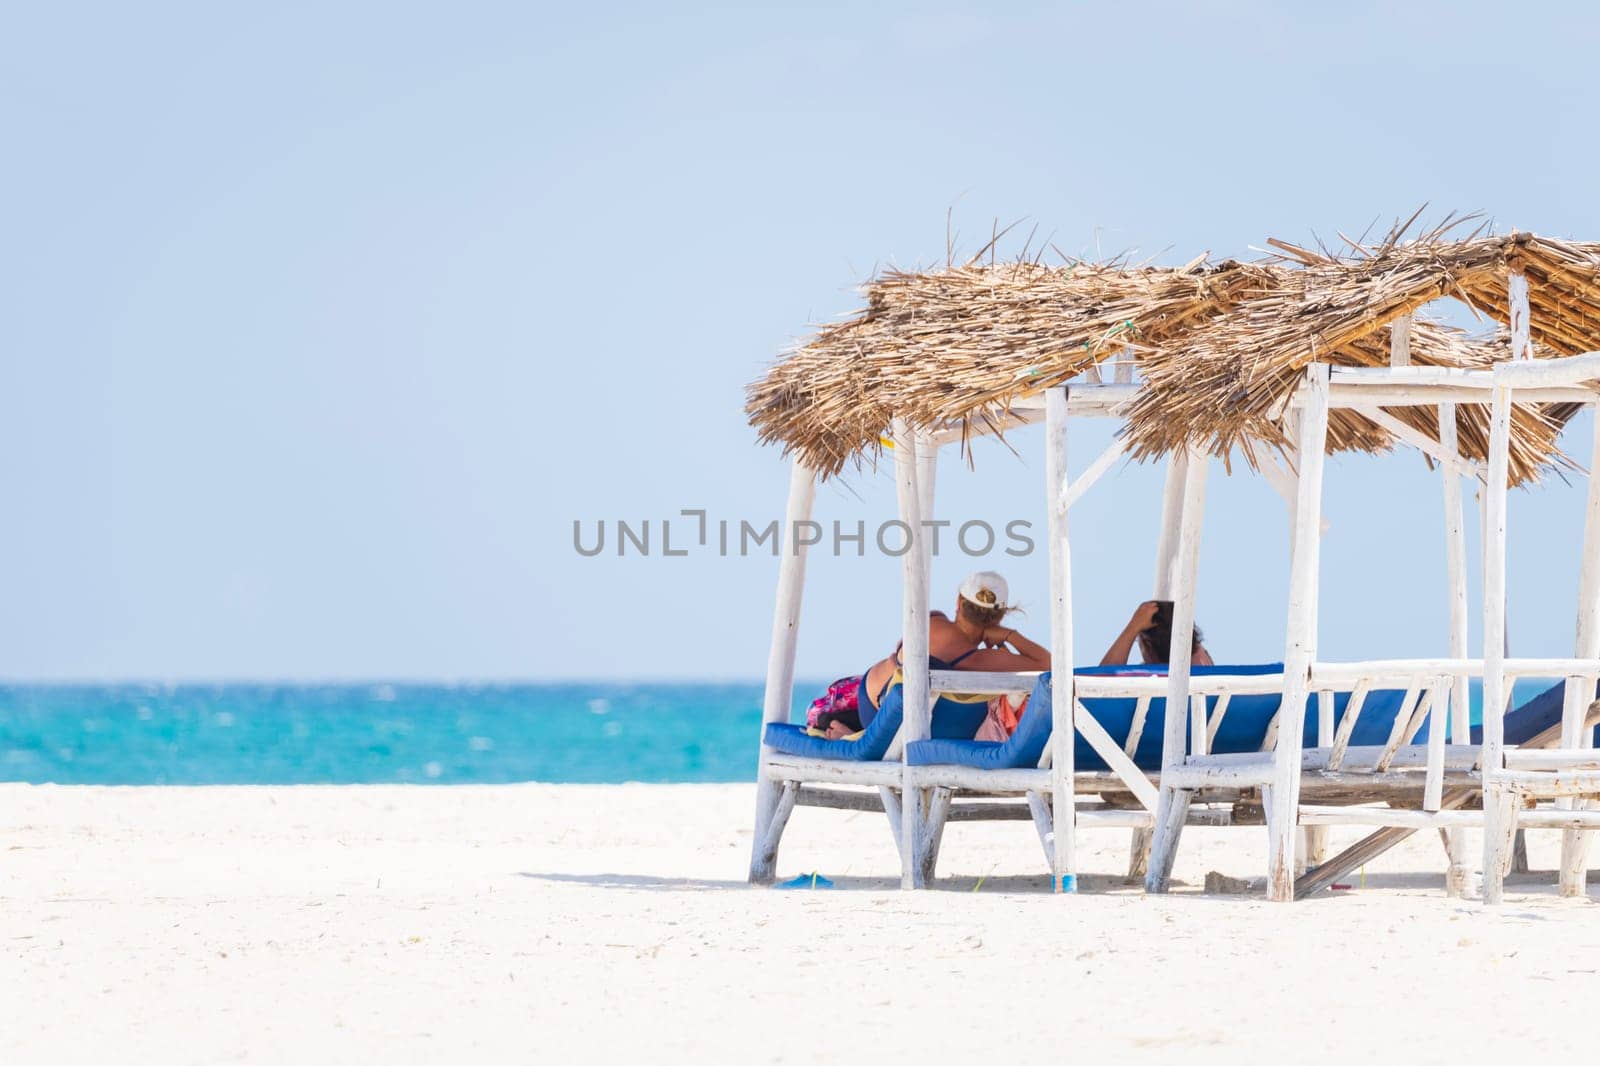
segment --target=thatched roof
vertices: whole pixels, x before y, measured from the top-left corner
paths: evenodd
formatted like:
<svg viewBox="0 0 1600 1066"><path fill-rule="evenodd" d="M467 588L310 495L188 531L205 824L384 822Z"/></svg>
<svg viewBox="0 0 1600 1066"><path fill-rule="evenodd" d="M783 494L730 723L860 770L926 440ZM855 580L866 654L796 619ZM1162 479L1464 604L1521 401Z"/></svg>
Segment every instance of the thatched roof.
<svg viewBox="0 0 1600 1066"><path fill-rule="evenodd" d="M1230 314L1186 338L1184 345L1152 352L1140 365L1148 384L1128 413L1136 454L1160 454L1185 441L1203 441L1220 455L1245 438L1276 440L1279 432L1269 417L1298 384L1302 368L1315 360L1344 366L1363 351L1368 366L1387 362L1387 328L1396 318L1444 295L1458 298L1492 321L1508 326L1508 273L1513 262L1522 268L1529 282L1530 326L1537 356L1568 355L1600 349L1600 245L1557 241L1525 234L1457 241L1430 238L1358 250L1357 257L1336 259L1278 242L1299 264L1234 306ZM1514 480L1529 479L1554 450L1554 434L1571 414L1570 408L1517 407L1519 446L1511 457ZM1414 339L1412 360L1422 364L1483 366L1511 355L1505 336L1454 352L1420 356ZM1484 426L1484 410L1463 408L1463 451L1471 457L1482 457L1475 438Z"/></svg>
<svg viewBox="0 0 1600 1066"><path fill-rule="evenodd" d="M1543 355L1600 349L1600 248L1526 236L1446 241L1436 232L1409 244L1386 243L1339 260L1276 242L1291 258L1255 264L1198 260L1178 269L1075 264L1057 268L1030 261L883 274L866 285L867 308L822 330L748 389L747 411L762 440L779 442L826 476L875 455L894 415L922 428L958 425L971 432L999 432L1009 405L1129 349L1147 382L1129 414L1135 455L1159 454L1190 440L1224 455L1247 439L1279 444L1282 429L1271 421L1311 360L1346 366L1388 365L1388 323L1440 295L1457 296L1498 322L1506 319L1506 265L1515 259L1529 275L1533 335ZM1480 369L1508 356L1505 340L1477 340L1419 317L1411 335L1413 363ZM1514 429L1512 477L1521 482L1560 457L1554 442L1568 411L1518 405ZM1394 443L1388 432L1354 412L1336 411L1330 423L1330 450L1381 451ZM1487 416L1482 407L1461 407L1460 448L1469 459L1486 456ZM1390 413L1435 438L1436 418L1424 408L1395 408Z"/></svg>
<svg viewBox="0 0 1600 1066"><path fill-rule="evenodd" d="M921 427L971 420L979 430L996 427L1009 401L1070 379L1132 343L1141 348L1173 340L1265 282L1273 268L1199 260L1182 268L1123 269L1085 264L1057 268L1032 262L956 267L934 272L889 271L866 285L868 307L848 320L825 328L749 388L747 410L763 441L778 441L827 476L874 449L896 414Z"/></svg>

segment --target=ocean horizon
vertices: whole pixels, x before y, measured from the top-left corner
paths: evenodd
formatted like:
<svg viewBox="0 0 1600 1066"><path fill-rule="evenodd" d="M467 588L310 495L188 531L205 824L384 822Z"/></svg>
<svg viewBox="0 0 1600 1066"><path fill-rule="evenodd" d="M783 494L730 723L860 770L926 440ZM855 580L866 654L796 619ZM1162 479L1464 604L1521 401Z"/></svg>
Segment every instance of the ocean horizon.
<svg viewBox="0 0 1600 1066"><path fill-rule="evenodd" d="M0 684L0 781L84 785L291 785L300 784L710 783L754 781L763 690L760 682L377 683L243 683ZM792 706L798 715L828 682L796 682ZM1549 682L1528 678L1517 683L1516 703L1539 693ZM1480 696L1474 683L1474 722Z"/></svg>

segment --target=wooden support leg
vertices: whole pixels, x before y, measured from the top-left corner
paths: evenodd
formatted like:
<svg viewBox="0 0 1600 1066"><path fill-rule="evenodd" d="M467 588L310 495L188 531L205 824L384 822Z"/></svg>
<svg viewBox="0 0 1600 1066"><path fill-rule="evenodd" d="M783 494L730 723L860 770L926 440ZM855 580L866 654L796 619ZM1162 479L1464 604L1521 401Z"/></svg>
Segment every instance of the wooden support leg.
<svg viewBox="0 0 1600 1066"><path fill-rule="evenodd" d="M1129 861L1128 878L1129 882L1138 882L1143 880L1148 872L1153 836L1153 829L1145 828L1137 828L1132 830Z"/></svg>
<svg viewBox="0 0 1600 1066"><path fill-rule="evenodd" d="M1460 829L1440 830L1448 859L1446 882L1447 896L1451 898L1473 898L1478 894L1479 888L1467 831Z"/></svg>
<svg viewBox="0 0 1600 1066"><path fill-rule="evenodd" d="M1484 794L1485 830L1483 885L1483 902L1488 905L1497 905L1502 902L1504 881L1510 866L1516 827L1516 796L1512 790L1499 786L1489 786Z"/></svg>
<svg viewBox="0 0 1600 1066"><path fill-rule="evenodd" d="M1277 788L1263 788L1264 809L1268 826L1268 843L1269 871L1284 871L1296 869L1300 859L1298 845L1300 841L1296 823L1297 803L1286 802L1277 794ZM1281 899L1271 893L1271 880L1269 876L1269 898Z"/></svg>
<svg viewBox="0 0 1600 1066"><path fill-rule="evenodd" d="M1297 866L1297 875L1325 861L1327 856L1329 827L1324 825L1303 827L1304 839L1304 863Z"/></svg>
<svg viewBox="0 0 1600 1066"><path fill-rule="evenodd" d="M750 879L752 883L769 884L775 879L776 860L782 836L795 805L799 790L798 782L787 781L772 789L773 797L771 810L762 826L758 830L758 838L754 847ZM777 786L777 782L769 782Z"/></svg>
<svg viewBox="0 0 1600 1066"><path fill-rule="evenodd" d="M1593 831L1575 830L1563 830L1560 875L1560 895L1572 897L1587 897L1589 843ZM1595 810L1597 805L1593 799L1581 801L1575 805L1579 809Z"/></svg>
<svg viewBox="0 0 1600 1066"><path fill-rule="evenodd" d="M1157 799L1154 831L1145 880L1146 892L1165 893L1169 888L1178 845L1192 797L1191 791L1166 786L1168 772L1181 765L1193 751L1203 750L1205 738L1204 714L1198 734L1185 741L1185 708L1190 706L1190 677L1199 556L1209 458L1191 446L1186 453L1182 512L1179 527L1176 576L1173 584L1174 606L1162 749L1162 783Z"/></svg>
<svg viewBox="0 0 1600 1066"><path fill-rule="evenodd" d="M920 860L920 888L930 884L934 879L943 833L951 806L952 789L939 787L931 790L926 809L924 828L925 837Z"/></svg>
<svg viewBox="0 0 1600 1066"><path fill-rule="evenodd" d="M1188 790L1161 788L1159 796L1154 831L1144 889L1150 893L1164 893L1169 890L1179 837L1186 821L1192 795Z"/></svg>
<svg viewBox="0 0 1600 1066"><path fill-rule="evenodd" d="M1512 390L1498 386L1492 392L1491 425L1488 469L1484 488L1483 585L1484 634L1483 649L1482 771L1485 781L1483 796L1484 819L1483 904L1496 905L1502 901L1504 879L1511 857L1515 827L1515 796L1495 779L1504 768L1503 735L1508 679L1504 668L1506 623L1506 502ZM1526 281L1513 269L1510 290L1513 296L1512 321L1527 321ZM1521 285L1520 311L1516 297L1518 281ZM1519 338L1513 337L1513 349L1520 353ZM1526 324L1522 325L1522 340L1526 341Z"/></svg>
<svg viewBox="0 0 1600 1066"><path fill-rule="evenodd" d="M800 524L809 519L815 494L816 480L814 472L798 461L792 467L781 554L780 569L763 704L762 737L768 724L788 721L793 701L793 674L803 593L807 543L795 536ZM758 737L757 799L749 877L750 883L767 884L775 877L776 836L768 850L766 836L776 816L785 789L765 773L767 750Z"/></svg>
<svg viewBox="0 0 1600 1066"><path fill-rule="evenodd" d="M1031 816L1044 852L1047 865L1054 871L1053 854L1053 822L1050 803L1041 792L1029 792L1026 797Z"/></svg>
<svg viewBox="0 0 1600 1066"><path fill-rule="evenodd" d="M1322 486L1328 419L1328 366L1317 364L1308 367L1298 441L1300 461L1291 564L1283 690L1271 781L1272 801L1268 817L1269 853L1267 897L1282 903L1294 899L1296 881L1294 848L1301 779L1301 742L1311 667L1316 660Z"/></svg>
<svg viewBox="0 0 1600 1066"><path fill-rule="evenodd" d="M899 792L890 786L878 786L882 805L889 822L896 849L902 860L902 869L904 864L904 843L902 835L902 822L903 818Z"/></svg>
<svg viewBox="0 0 1600 1066"><path fill-rule="evenodd" d="M1527 849L1526 830L1518 829L1515 834L1513 840L1510 869L1510 873L1525 874L1531 871Z"/></svg>
<svg viewBox="0 0 1600 1066"><path fill-rule="evenodd" d="M926 858L929 841L927 830L929 790L919 787L908 787L902 793L902 845L908 852L910 876L908 885L903 877L903 887L918 889L926 887Z"/></svg>

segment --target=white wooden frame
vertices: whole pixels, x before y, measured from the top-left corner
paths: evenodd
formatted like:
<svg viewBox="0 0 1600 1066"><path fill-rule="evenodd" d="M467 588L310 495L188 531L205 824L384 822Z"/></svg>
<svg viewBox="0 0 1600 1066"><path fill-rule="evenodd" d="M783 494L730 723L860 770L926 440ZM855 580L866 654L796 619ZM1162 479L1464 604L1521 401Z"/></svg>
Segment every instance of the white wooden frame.
<svg viewBox="0 0 1600 1066"><path fill-rule="evenodd" d="M1389 368L1312 368L1284 414L1300 418L1298 461L1270 481L1288 497L1294 533L1284 675L1280 677L1190 677L1189 661L1206 464L1204 456L1178 454L1169 464L1154 590L1177 602L1172 663L1166 678L1074 678L1071 672L1071 579L1068 511L1124 454L1120 440L1100 454L1075 482L1066 479L1066 425L1071 416L1119 416L1140 387L1125 380L1055 388L1013 403L1004 425L1046 421L1054 715L1053 740L1038 769L995 772L795 759L762 751L750 880L772 879L779 836L806 780L877 786L901 846L903 886L925 885L955 788L1025 792L1049 856L1054 884L1075 871L1075 824L1126 824L1136 829L1133 866L1154 832L1146 888L1164 891L1192 793L1214 787L1261 788L1269 822L1269 897L1283 901L1295 893L1293 834L1296 826L1373 825L1394 829L1439 828L1449 837L1451 893L1466 891L1472 872L1461 843L1464 828L1484 827L1484 900L1498 901L1516 827L1562 830L1561 891L1572 896L1585 892L1588 845L1600 813L1587 797L1600 791L1600 758L1591 749L1592 698L1600 675L1600 419L1595 428L1575 645L1572 659L1509 659L1505 644L1507 474L1512 404L1562 402L1594 406L1600 399L1600 353L1532 361L1525 279L1514 272L1510 286L1513 360L1485 371L1410 366L1408 317L1395 323ZM1322 663L1316 657L1316 609L1323 456L1328 412L1340 408L1357 410L1441 463L1449 593L1449 657L1444 659ZM934 678L927 669L928 551L920 522L931 517L937 448L961 434L957 426L917 435L895 423L897 498L914 543L902 558L906 722L891 751L927 736L932 696L947 685L1020 688L1030 680L1018 675ZM1197 701L1196 752L1184 752L1185 714L1169 714L1154 812L1079 809L1072 752L1078 732L1107 754L1113 773L1098 776L1144 800L1154 786L1128 759L1151 700L1160 696L1176 709ZM816 477L798 463L792 471L762 724L788 719L806 548L790 542L795 524L809 517ZM1504 713L1512 678L1531 675L1567 677L1560 750L1521 751L1504 745ZM1207 749L1232 694L1280 690L1284 700L1274 744L1258 755L1210 756ZM1340 780L1422 781L1421 810L1300 804L1301 775L1308 770ZM1484 582L1482 658L1469 659L1462 475L1484 482ZM1387 745L1357 750L1348 743L1366 691L1399 684L1412 691ZM1120 750L1081 708L1080 699L1120 694L1137 699L1135 736ZM1489 458L1482 464L1459 456L1455 404L1487 402L1492 410ZM1437 405L1441 433L1438 442L1413 432L1382 408ZM1482 748L1469 745L1467 680L1483 677L1485 706ZM1299 749L1307 697L1317 692L1319 748ZM1456 796L1463 781L1483 790L1482 809L1462 809ZM1335 733L1331 693L1352 689L1351 707ZM1425 754L1406 748L1424 721L1432 721ZM1209 720L1203 712L1207 694L1220 697ZM1555 805L1524 809L1538 799Z"/></svg>

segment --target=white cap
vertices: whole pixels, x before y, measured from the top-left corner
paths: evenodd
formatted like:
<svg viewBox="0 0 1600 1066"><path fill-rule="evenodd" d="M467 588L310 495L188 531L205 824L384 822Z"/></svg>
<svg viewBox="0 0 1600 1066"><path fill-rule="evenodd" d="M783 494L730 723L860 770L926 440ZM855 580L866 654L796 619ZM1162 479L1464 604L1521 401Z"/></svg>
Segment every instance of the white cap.
<svg viewBox="0 0 1600 1066"><path fill-rule="evenodd" d="M959 588L960 597L982 608L1006 607L1008 599L1008 587L1004 578L998 573L991 571L979 571L968 575L962 582Z"/></svg>

